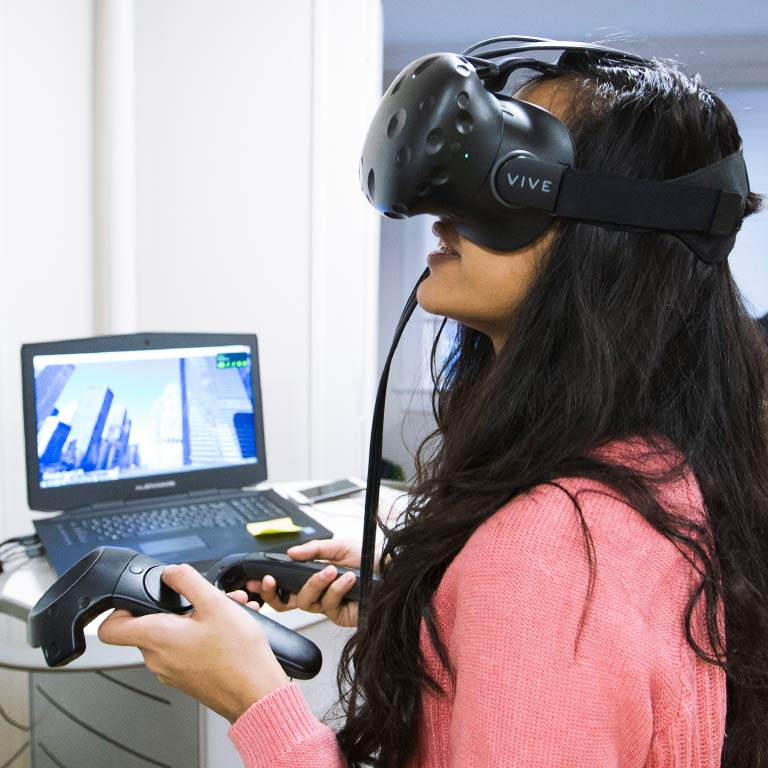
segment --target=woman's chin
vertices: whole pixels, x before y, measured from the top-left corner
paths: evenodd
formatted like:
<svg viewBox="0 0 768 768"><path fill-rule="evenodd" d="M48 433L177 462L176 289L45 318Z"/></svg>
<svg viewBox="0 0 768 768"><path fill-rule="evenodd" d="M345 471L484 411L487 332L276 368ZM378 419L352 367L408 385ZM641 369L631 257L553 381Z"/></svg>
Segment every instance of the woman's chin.
<svg viewBox="0 0 768 768"><path fill-rule="evenodd" d="M426 313L437 315L450 317L452 314L452 304L446 300L445 290L440 290L439 281L434 274L430 274L418 287L416 297L419 305Z"/></svg>
<svg viewBox="0 0 768 768"><path fill-rule="evenodd" d="M442 314L440 307L439 292L434 290L435 276L431 273L418 287L416 296L419 306L425 311L431 314Z"/></svg>

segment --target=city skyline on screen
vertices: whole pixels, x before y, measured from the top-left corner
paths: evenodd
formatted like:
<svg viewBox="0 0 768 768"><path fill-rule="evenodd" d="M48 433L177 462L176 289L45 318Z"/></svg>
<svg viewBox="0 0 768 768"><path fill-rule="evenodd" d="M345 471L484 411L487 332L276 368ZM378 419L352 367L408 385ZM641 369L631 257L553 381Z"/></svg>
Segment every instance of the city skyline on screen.
<svg viewBox="0 0 768 768"><path fill-rule="evenodd" d="M33 361L35 380L35 404L39 481L42 488L235 465L258 461L255 437L250 352L245 348L228 348L224 351L217 350L181 355L189 350L145 351L80 355L36 356Z"/></svg>

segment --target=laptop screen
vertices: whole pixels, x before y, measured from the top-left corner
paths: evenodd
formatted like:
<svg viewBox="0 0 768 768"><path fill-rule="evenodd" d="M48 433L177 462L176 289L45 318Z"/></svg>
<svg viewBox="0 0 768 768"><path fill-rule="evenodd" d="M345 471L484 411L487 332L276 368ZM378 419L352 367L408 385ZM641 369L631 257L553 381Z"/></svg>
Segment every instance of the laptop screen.
<svg viewBox="0 0 768 768"><path fill-rule="evenodd" d="M254 425L254 397L251 373L251 348L243 345L51 354L35 354L32 358L39 488L48 488L109 482L176 473L257 464L261 458Z"/></svg>

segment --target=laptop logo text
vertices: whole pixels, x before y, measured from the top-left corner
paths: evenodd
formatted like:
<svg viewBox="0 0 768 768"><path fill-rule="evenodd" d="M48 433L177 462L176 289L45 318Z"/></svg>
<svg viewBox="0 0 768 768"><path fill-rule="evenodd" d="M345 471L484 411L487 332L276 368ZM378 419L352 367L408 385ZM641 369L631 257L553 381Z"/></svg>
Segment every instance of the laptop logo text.
<svg viewBox="0 0 768 768"><path fill-rule="evenodd" d="M171 488L176 486L176 480L168 480L170 481L156 482L146 483L135 486L135 491L142 491L165 488Z"/></svg>

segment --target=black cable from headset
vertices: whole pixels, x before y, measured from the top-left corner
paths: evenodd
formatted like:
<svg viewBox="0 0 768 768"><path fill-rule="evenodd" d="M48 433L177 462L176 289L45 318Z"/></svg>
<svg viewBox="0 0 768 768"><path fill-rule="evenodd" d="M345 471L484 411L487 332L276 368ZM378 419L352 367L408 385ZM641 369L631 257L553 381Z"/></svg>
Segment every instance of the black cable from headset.
<svg viewBox="0 0 768 768"><path fill-rule="evenodd" d="M417 304L416 296L419 285L429 274L428 267L420 276L407 301L395 331L394 338L381 375L375 403L369 448L369 457L366 489L360 576L360 595L358 605L358 627L362 626L367 610L372 580L380 486L384 411L388 378L391 362L403 331Z"/></svg>

